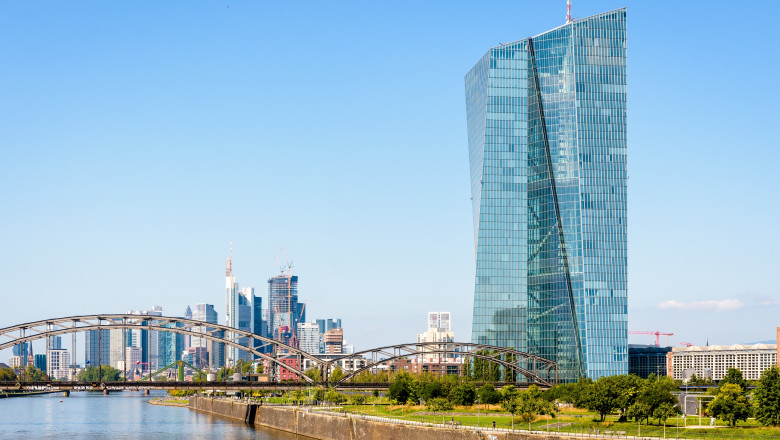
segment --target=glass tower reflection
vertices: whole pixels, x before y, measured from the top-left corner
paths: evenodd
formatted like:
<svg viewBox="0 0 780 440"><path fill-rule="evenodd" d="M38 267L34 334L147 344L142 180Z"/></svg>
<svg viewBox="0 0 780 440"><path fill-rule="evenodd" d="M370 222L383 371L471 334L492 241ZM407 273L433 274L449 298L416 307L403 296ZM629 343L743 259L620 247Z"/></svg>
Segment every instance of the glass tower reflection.
<svg viewBox="0 0 780 440"><path fill-rule="evenodd" d="M560 379L566 381L627 373L626 100L626 9L619 9L572 22L535 37L491 48L465 77L476 267L472 342L516 348L558 362Z"/></svg>

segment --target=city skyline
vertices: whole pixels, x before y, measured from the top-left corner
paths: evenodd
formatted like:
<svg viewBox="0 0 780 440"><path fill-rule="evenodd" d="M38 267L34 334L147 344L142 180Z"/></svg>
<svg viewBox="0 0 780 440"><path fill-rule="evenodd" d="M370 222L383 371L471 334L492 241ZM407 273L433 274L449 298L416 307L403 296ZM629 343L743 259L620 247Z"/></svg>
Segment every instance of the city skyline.
<svg viewBox="0 0 780 440"><path fill-rule="evenodd" d="M2 173L4 217L0 218L0 290L11 313L0 313L0 327L51 317L147 308L156 303L177 316L195 302L224 305L220 280L227 242L233 240L241 285L261 288L276 268L272 252L283 244L295 262L308 305L320 316L338 316L349 324L349 341L359 348L398 342L398 328L410 329L402 339L412 341L427 310L451 309L457 340L471 334L474 258L462 77L487 48L563 25L564 3L472 5L464 2L447 6L315 5L303 16L288 5L192 5L183 11L172 5L127 6L74 3L66 5L2 4L0 42L13 68L3 72ZM778 157L771 131L779 87L771 80L779 58L767 30L752 18L757 2L737 8L716 1L707 8L672 2L595 1L574 3L574 16L583 17L628 5L630 17L629 203L629 329L675 332L672 342L746 343L771 339L780 295L770 278L780 237L772 228L749 227L777 214L778 207L771 203L780 178L768 168ZM725 66L725 52L756 60L749 80L738 82ZM711 324L723 318L744 323L735 329ZM386 22L404 22L402 35ZM382 308L366 304L366 297L381 300ZM733 112L733 102L751 111ZM225 205L241 214L223 215ZM630 342L646 342L648 338L633 335Z"/></svg>

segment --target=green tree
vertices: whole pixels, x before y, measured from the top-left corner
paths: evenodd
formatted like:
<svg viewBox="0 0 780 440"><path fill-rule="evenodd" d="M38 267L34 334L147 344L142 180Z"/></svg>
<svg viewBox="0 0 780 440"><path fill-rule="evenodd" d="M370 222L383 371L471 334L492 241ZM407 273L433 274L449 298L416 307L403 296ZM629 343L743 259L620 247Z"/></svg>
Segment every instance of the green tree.
<svg viewBox="0 0 780 440"><path fill-rule="evenodd" d="M306 370L304 374L311 379L317 382L321 382L321 373L319 369L320 368L313 367Z"/></svg>
<svg viewBox="0 0 780 440"><path fill-rule="evenodd" d="M163 382L167 381L169 379L164 375L161 374L156 376L153 379L154 381Z"/></svg>
<svg viewBox="0 0 780 440"><path fill-rule="evenodd" d="M410 398L412 394L412 378L408 373L403 372L396 375L388 390L388 397L397 401L402 404L405 404Z"/></svg>
<svg viewBox="0 0 780 440"><path fill-rule="evenodd" d="M716 417L722 418L727 421L733 428L738 420L745 421L751 414L751 408L747 398L743 393L741 388L738 384L732 383L727 383L722 386L715 399L708 405L708 409L711 414Z"/></svg>
<svg viewBox="0 0 780 440"><path fill-rule="evenodd" d="M656 408L653 412L653 417L658 419L659 423L663 423L665 425L667 419L672 416L676 414L673 406L667 403L663 403Z"/></svg>
<svg viewBox="0 0 780 440"><path fill-rule="evenodd" d="M657 408L664 404L672 406L678 402L672 393L673 390L677 389L677 385L672 378L665 376L660 376L656 377L652 375L648 378L638 394L636 400L646 405L648 409L648 413L645 418L652 416Z"/></svg>
<svg viewBox="0 0 780 440"><path fill-rule="evenodd" d="M24 371L24 376L27 381L45 381L49 380L48 375L39 369L32 365L28 365Z"/></svg>
<svg viewBox="0 0 780 440"><path fill-rule="evenodd" d="M449 394L449 398L451 402L456 405L460 405L469 406L473 404L476 398L476 390L473 384L469 383L462 383L452 388Z"/></svg>
<svg viewBox="0 0 780 440"><path fill-rule="evenodd" d="M492 405L497 403L501 401L501 393L498 392L492 383L487 383L481 386L477 391L477 395L480 403L484 403Z"/></svg>
<svg viewBox="0 0 780 440"><path fill-rule="evenodd" d="M432 398L426 401L426 409L435 413L438 412L452 410L453 406L452 404L448 399L440 397L435 397L437 398Z"/></svg>
<svg viewBox="0 0 780 440"><path fill-rule="evenodd" d="M506 385L499 390L502 402L511 400L517 396L519 392L513 385Z"/></svg>
<svg viewBox="0 0 780 440"><path fill-rule="evenodd" d="M87 367L78 373L77 380L87 382L92 382L101 380L106 382L115 381L119 381L121 376L121 371L107 365L100 366L102 367L92 366Z"/></svg>
<svg viewBox="0 0 780 440"><path fill-rule="evenodd" d="M324 388L319 387L314 390L314 392L313 396L315 400L320 401L321 401L325 400L325 396L326 392Z"/></svg>
<svg viewBox="0 0 780 440"><path fill-rule="evenodd" d="M642 419L643 420L649 419L653 412L649 405L643 402L636 402L627 409L626 416L632 418L641 424Z"/></svg>
<svg viewBox="0 0 780 440"><path fill-rule="evenodd" d="M16 375L13 369L9 368L0 368L0 381L16 381L17 379Z"/></svg>
<svg viewBox="0 0 780 440"><path fill-rule="evenodd" d="M366 395L357 393L358 394L353 394L349 396L349 399L352 405L362 405L367 401L367 397Z"/></svg>
<svg viewBox="0 0 780 440"><path fill-rule="evenodd" d="M618 402L621 396L618 388L614 386L613 381L606 376L602 376L597 381L593 383L584 403L588 409L599 413L600 420L604 421L606 415L611 413L618 408Z"/></svg>
<svg viewBox="0 0 780 440"><path fill-rule="evenodd" d="M441 397L444 395L442 388L442 383L436 379L432 380L422 384L421 388L420 397L426 402L431 399Z"/></svg>
<svg viewBox="0 0 780 440"><path fill-rule="evenodd" d="M739 369L731 367L732 368L728 368L726 375L721 380L718 385L719 389L723 387L724 385L729 383L739 385L744 393L748 391L748 386L747 381L743 378L743 374Z"/></svg>
<svg viewBox="0 0 780 440"><path fill-rule="evenodd" d="M616 401L616 407L620 413L620 417L619 421L626 421L628 408L635 403L638 395L645 384L641 378L635 375L617 375L608 377L608 380L615 389L616 389L618 397Z"/></svg>
<svg viewBox="0 0 780 440"><path fill-rule="evenodd" d="M304 394L302 390L294 390L291 394L291 396L294 401L299 402L303 400Z"/></svg>
<svg viewBox="0 0 780 440"><path fill-rule="evenodd" d="M780 426L780 369L774 365L763 372L753 393L753 398L755 405L755 417L762 425Z"/></svg>
<svg viewBox="0 0 780 440"><path fill-rule="evenodd" d="M330 379L329 377L330 382L337 382L343 378L344 377L344 373L341 368L337 366L330 375Z"/></svg>
<svg viewBox="0 0 780 440"><path fill-rule="evenodd" d="M333 389L332 388L324 395L324 400L335 404L339 404L345 401L347 397L343 394L337 392Z"/></svg>
<svg viewBox="0 0 780 440"><path fill-rule="evenodd" d="M264 366L262 363L258 363L256 367L255 372L257 374L263 374L264 372Z"/></svg>

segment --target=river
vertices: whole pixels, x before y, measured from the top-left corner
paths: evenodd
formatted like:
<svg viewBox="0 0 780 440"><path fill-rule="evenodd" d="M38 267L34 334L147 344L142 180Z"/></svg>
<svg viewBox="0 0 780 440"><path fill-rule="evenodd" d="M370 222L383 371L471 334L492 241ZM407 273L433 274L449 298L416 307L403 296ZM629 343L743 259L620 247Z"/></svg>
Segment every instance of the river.
<svg viewBox="0 0 780 440"><path fill-rule="evenodd" d="M62 397L60 393L43 395L0 399L0 439L39 438L66 440L160 438L167 439L224 439L301 440L309 438L279 431L252 427L224 418L198 412L182 407L157 406L147 403L150 398L164 396L165 392L152 392L152 396L146 396L141 392L122 391L105 396L98 392L72 392L69 397Z"/></svg>

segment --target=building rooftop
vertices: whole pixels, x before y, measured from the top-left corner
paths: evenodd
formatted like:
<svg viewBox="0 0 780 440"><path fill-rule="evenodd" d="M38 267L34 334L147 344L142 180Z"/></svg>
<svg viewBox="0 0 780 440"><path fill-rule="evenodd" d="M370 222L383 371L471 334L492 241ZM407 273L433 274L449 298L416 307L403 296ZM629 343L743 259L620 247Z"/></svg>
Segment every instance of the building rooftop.
<svg viewBox="0 0 780 440"><path fill-rule="evenodd" d="M736 351L759 350L776 350L778 345L772 344L757 343L759 344L747 345L742 345L738 344L730 345L692 346L688 347L674 347L672 351L676 353L684 352L727 351Z"/></svg>

